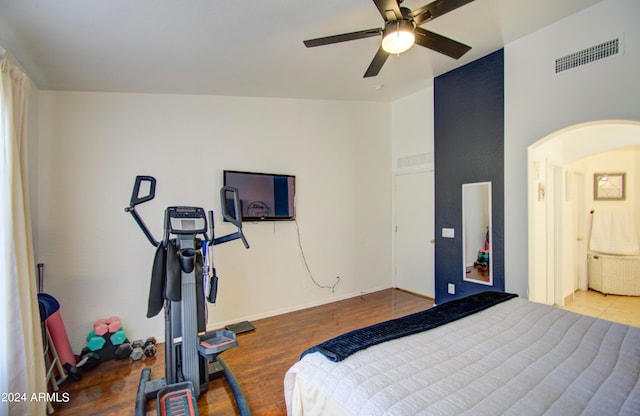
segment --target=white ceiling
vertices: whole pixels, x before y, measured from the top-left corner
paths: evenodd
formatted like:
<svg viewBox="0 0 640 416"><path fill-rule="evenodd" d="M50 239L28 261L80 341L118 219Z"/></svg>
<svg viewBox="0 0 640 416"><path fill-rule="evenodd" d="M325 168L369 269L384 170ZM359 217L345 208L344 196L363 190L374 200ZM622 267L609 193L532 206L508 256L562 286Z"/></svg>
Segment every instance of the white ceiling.
<svg viewBox="0 0 640 416"><path fill-rule="evenodd" d="M471 51L457 61L417 45L399 56L390 56L377 77L364 79L363 75L379 46L380 38L376 37L307 49L302 40L380 27L383 21L372 0L253 0L241 1L197 0L0 0L0 44L10 51L42 90L104 91L353 100L391 101L431 85L431 78L490 53L519 38L596 3L601 0L477 0L421 26L471 46ZM402 5L414 9L427 4L431 0L406 0Z"/></svg>

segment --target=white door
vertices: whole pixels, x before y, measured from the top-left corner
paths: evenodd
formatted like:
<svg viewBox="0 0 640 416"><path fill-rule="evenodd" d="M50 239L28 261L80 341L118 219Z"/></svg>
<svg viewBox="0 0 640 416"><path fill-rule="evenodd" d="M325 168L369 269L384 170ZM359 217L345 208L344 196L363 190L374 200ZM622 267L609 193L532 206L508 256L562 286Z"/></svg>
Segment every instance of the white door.
<svg viewBox="0 0 640 416"><path fill-rule="evenodd" d="M553 174L554 185L552 190L553 194L552 209L554 210L553 219L553 230L554 247L553 260L554 270L553 274L552 297L548 298L553 302L549 304L554 304L558 306L564 306L564 277L563 273L564 267L564 262L563 249L564 245L563 241L565 237L563 227L563 169L560 167L553 167Z"/></svg>
<svg viewBox="0 0 640 416"><path fill-rule="evenodd" d="M575 209L574 213L576 221L576 229L577 233L576 238L577 248L576 253L576 274L577 280L573 291L579 289L584 291L588 290L587 252L587 239L585 223L586 216L585 201L585 178L583 173L574 172L573 176L575 179L573 189L573 195L575 195Z"/></svg>
<svg viewBox="0 0 640 416"><path fill-rule="evenodd" d="M434 173L430 171L396 175L395 182L395 287L433 298L435 297L434 265Z"/></svg>
<svg viewBox="0 0 640 416"><path fill-rule="evenodd" d="M548 306L556 303L556 296L558 292L558 286L562 284L561 265L561 259L557 256L561 251L562 244L560 240L562 233L561 224L562 214L560 202L558 198L558 183L560 180L558 171L560 168L553 165L547 165L546 217L547 219L546 228L546 246L547 250L546 255L546 295L545 302ZM562 306L562 303L557 304Z"/></svg>

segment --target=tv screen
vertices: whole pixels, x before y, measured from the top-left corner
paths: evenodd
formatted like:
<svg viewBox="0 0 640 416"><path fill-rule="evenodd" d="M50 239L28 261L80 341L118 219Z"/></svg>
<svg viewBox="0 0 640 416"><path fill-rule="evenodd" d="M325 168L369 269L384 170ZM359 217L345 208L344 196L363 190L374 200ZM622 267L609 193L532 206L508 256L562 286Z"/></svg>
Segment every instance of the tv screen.
<svg viewBox="0 0 640 416"><path fill-rule="evenodd" d="M295 219L294 204L295 176L289 175L247 172L224 170L224 185L237 188L240 201L241 216L243 221L286 220L291 220ZM226 200L227 211L235 216L232 200Z"/></svg>

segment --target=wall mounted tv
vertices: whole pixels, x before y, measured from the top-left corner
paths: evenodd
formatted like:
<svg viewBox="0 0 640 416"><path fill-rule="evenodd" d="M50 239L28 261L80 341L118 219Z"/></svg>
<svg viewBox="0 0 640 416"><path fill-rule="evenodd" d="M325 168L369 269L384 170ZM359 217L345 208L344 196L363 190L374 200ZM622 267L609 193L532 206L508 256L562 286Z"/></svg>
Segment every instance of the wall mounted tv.
<svg viewBox="0 0 640 416"><path fill-rule="evenodd" d="M243 221L295 220L294 202L295 182L295 176L287 175L223 170L223 177L224 185L233 187L238 189L238 193ZM226 201L228 212L233 214L233 201Z"/></svg>

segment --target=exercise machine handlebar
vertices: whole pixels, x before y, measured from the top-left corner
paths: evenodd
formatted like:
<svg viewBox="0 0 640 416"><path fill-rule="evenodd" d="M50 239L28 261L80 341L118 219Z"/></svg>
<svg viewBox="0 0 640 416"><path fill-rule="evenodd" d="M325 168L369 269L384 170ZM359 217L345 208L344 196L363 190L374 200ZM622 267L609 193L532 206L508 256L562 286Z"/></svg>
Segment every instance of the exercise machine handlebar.
<svg viewBox="0 0 640 416"><path fill-rule="evenodd" d="M205 238L209 246L220 244L239 239L243 242L244 246L248 249L250 246L243 233L242 226L241 207L237 189L229 186L225 186L220 189L220 194L222 205L222 215L225 220L231 223L237 228L237 232L216 238L214 237L213 224L213 212L209 210L209 231L211 238L205 233ZM154 199L156 187L156 180L153 176L140 175L136 176L129 206L124 209L124 211L130 213L148 240L154 247L158 247L161 243L152 234L136 210L136 206ZM228 194L231 194L233 205L233 215L228 211L226 203ZM141 187L143 183L148 183L148 192L144 195L140 196Z"/></svg>
<svg viewBox="0 0 640 416"><path fill-rule="evenodd" d="M136 178L129 206L124 209L124 211L130 213L149 241L154 247L158 247L160 244L154 237L144 222L135 209L135 206L150 201L155 197L156 179L151 176L138 175ZM147 194L143 196L140 196L140 187L143 182L147 182L149 185L149 190Z"/></svg>
<svg viewBox="0 0 640 416"><path fill-rule="evenodd" d="M135 206L151 200L155 197L156 180L153 176L138 175L135 180L135 182L130 202L130 208ZM149 190L148 195L140 196L140 187L143 182L149 182Z"/></svg>
<svg viewBox="0 0 640 416"><path fill-rule="evenodd" d="M224 207L222 212L224 219L241 228L242 224L241 218L241 214L239 211L240 206L241 206L237 189L229 186L223 186L220 191L220 195L221 201L225 201ZM234 216L230 215L226 207L227 193L231 193L233 197Z"/></svg>
<svg viewBox="0 0 640 416"><path fill-rule="evenodd" d="M242 228L241 206L237 189L229 186L223 186L220 191L220 198L222 202L222 215L225 220L233 224L237 228L237 232L217 238L213 238L209 243L209 245L215 245L225 243L237 239L241 239L246 249L249 249L249 244L244 235ZM228 193L232 194L233 210L233 216L229 213L226 202ZM213 213L209 211L211 228L213 223ZM212 238L213 236L213 230L211 229Z"/></svg>

